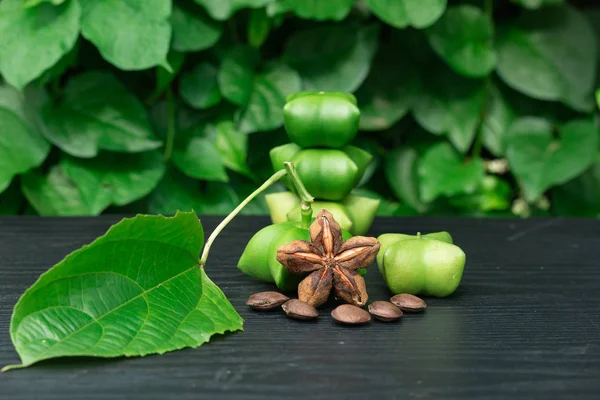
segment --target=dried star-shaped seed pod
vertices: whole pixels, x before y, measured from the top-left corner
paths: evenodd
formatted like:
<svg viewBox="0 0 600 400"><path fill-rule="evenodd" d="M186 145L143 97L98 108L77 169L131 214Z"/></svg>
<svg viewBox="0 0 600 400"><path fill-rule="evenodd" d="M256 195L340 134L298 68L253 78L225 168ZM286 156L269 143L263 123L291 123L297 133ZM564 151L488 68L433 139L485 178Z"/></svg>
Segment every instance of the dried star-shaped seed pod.
<svg viewBox="0 0 600 400"><path fill-rule="evenodd" d="M325 302L328 298L332 287L337 297L348 303L360 306L365 305L368 299L364 278L355 271L372 263L380 248L380 244L376 238L359 236L352 237L344 242L342 238L342 230L329 211L321 210L310 227L311 242L297 240L280 247L277 252L277 259L289 272L298 274L312 272L298 285L298 294L300 300L317 307Z"/></svg>

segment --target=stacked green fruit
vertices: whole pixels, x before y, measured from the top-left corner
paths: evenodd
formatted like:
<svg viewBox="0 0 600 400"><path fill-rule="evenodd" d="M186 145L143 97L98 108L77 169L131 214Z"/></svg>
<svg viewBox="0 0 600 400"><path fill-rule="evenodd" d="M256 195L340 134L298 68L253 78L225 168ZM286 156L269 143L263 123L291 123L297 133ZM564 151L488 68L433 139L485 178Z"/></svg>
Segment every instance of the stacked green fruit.
<svg viewBox="0 0 600 400"><path fill-rule="evenodd" d="M294 161L299 176L307 190L317 199L313 206L314 216L322 208L329 210L342 227L355 235L365 234L371 225L379 204L379 200L351 194L352 189L357 186L372 158L370 153L349 144L357 134L360 112L356 105L356 99L352 94L337 92L299 92L288 97L284 110L284 122L287 133L292 142L272 149L270 156L275 171L282 169L285 161ZM274 223L300 220L300 198L293 193L287 192L271 194L266 196L272 219ZM290 190L294 193L294 187L289 180L282 180Z"/></svg>

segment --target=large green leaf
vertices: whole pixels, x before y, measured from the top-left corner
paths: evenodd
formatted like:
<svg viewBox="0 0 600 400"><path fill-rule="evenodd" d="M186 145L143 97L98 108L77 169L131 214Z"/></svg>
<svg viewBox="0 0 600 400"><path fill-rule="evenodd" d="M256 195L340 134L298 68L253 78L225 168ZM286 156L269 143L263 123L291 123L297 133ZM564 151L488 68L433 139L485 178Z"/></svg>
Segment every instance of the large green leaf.
<svg viewBox="0 0 600 400"><path fill-rule="evenodd" d="M564 215L584 217L600 217L600 159L594 165L581 175L563 185L559 186L552 190L552 204L559 215Z"/></svg>
<svg viewBox="0 0 600 400"><path fill-rule="evenodd" d="M24 96L15 89L8 86L0 86L0 194L6 189L15 175L23 173L39 165L44 161L50 150L50 145L41 135L31 114L38 111L26 102Z"/></svg>
<svg viewBox="0 0 600 400"><path fill-rule="evenodd" d="M158 213L168 215L174 214L177 210L186 211L194 210L197 213L204 215L223 215L227 214L233 210L239 202L239 198L229 184L214 182L206 182L201 189L199 181L187 177L171 168L167 173L156 189L149 196L148 206L151 213Z"/></svg>
<svg viewBox="0 0 600 400"><path fill-rule="evenodd" d="M307 90L352 92L360 86L368 74L372 59L377 49L377 41L380 28L376 25L360 27L349 25L327 25L295 33L286 43L284 57L291 67L298 71L302 79L303 87Z"/></svg>
<svg viewBox="0 0 600 400"><path fill-rule="evenodd" d="M207 11L214 19L221 20L227 20L237 11L244 8L260 8L265 6L270 3L274 2L276 0L195 0L195 2L205 7Z"/></svg>
<svg viewBox="0 0 600 400"><path fill-rule="evenodd" d="M122 152L137 152L154 149L161 147L162 143L154 138L144 107L134 96L125 89L121 83L107 72L86 72L71 79L67 84L62 102L58 106L48 107L44 113L44 119L48 128L43 132L47 139L69 154L78 157L94 157L100 149Z"/></svg>
<svg viewBox="0 0 600 400"><path fill-rule="evenodd" d="M249 102L254 83L255 72L259 59L256 49L248 47L236 47L228 53L222 62L217 78L220 90L225 98L235 104L240 105L245 105Z"/></svg>
<svg viewBox="0 0 600 400"><path fill-rule="evenodd" d="M536 9L544 6L551 5L556 5L563 4L564 0L511 0L512 2L520 5L526 8L531 9Z"/></svg>
<svg viewBox="0 0 600 400"><path fill-rule="evenodd" d="M195 108L204 109L209 108L217 104L222 100L217 81L217 68L208 62L203 62L198 64L192 69L183 73L180 82L179 88L181 96L187 104Z"/></svg>
<svg viewBox="0 0 600 400"><path fill-rule="evenodd" d="M191 139L175 147L173 154L173 161L176 167L187 175L193 178L212 181L220 181L225 182L229 180L221 157L213 141L205 137L192 137Z"/></svg>
<svg viewBox="0 0 600 400"><path fill-rule="evenodd" d="M511 170L521 183L527 201L532 202L536 201L545 191L553 186L565 183L585 171L597 159L598 145L598 130L592 121L584 120L574 120L558 128L560 137L556 140L553 136L553 127L548 121L533 117L519 118L511 125L507 139L507 157Z"/></svg>
<svg viewBox="0 0 600 400"><path fill-rule="evenodd" d="M398 51L398 44L394 43L381 47L375 59L370 72L365 82L361 85L356 94L361 115L359 124L360 130L383 130L392 126L408 113L414 102L419 89L419 78L415 65Z"/></svg>
<svg viewBox="0 0 600 400"><path fill-rule="evenodd" d="M75 183L66 176L60 164L52 167L45 176L38 170L31 171L21 177L21 188L25 197L38 214L44 216L76 216L93 215L92 210L84 202Z"/></svg>
<svg viewBox="0 0 600 400"><path fill-rule="evenodd" d="M202 345L213 335L241 329L243 321L221 291L208 277L199 265L199 254L204 242L202 227L195 213L178 213L174 218L141 215L124 220L110 228L106 234L71 254L41 276L35 284L26 291L15 307L11 322L11 337L22 363L8 368L25 367L46 359L67 356L90 356L101 357L142 356Z"/></svg>
<svg viewBox="0 0 600 400"><path fill-rule="evenodd" d="M232 121L224 121L219 123L214 127L215 131L215 144L224 165L228 168L245 175L250 176L252 175L246 163L248 142L248 136L237 129Z"/></svg>
<svg viewBox="0 0 600 400"><path fill-rule="evenodd" d="M91 159L79 159L71 157L65 157L61 163L65 174L77 187L82 200L91 215L98 215L111 204L121 206L128 204L147 195L157 186L163 175L165 168L161 153L157 151L152 151L124 156L116 153L103 152L98 157Z"/></svg>
<svg viewBox="0 0 600 400"><path fill-rule="evenodd" d="M165 65L171 37L171 27L169 20L171 13L171 2L162 0L125 0L113 1L79 0L82 7L81 32L84 37L95 44L104 58L119 68L125 70L140 70L159 65Z"/></svg>
<svg viewBox="0 0 600 400"><path fill-rule="evenodd" d="M173 33L172 47L176 50L181 51L200 51L211 47L218 41L222 34L222 28L221 23L215 21L208 17L203 10L190 7L184 7L174 6L171 18L171 22Z"/></svg>
<svg viewBox="0 0 600 400"><path fill-rule="evenodd" d="M25 8L22 0L5 0L0 2L0 72L10 84L20 89L51 67L75 45L79 33L81 10L77 0L70 0L61 5L54 5L45 3L32 7Z"/></svg>
<svg viewBox="0 0 600 400"><path fill-rule="evenodd" d="M449 143L440 143L431 147L424 155L419 165L420 187L423 200L429 202L440 196L452 196L460 194L473 194L478 188L484 176L484 166L481 159L475 158L465 162Z"/></svg>
<svg viewBox="0 0 600 400"><path fill-rule="evenodd" d="M285 4L284 6L298 16L305 19L312 19L321 21L326 20L333 20L337 21L342 20L348 15L353 6L354 0L329 0L325 1L321 0L282 0L281 2Z"/></svg>
<svg viewBox="0 0 600 400"><path fill-rule="evenodd" d="M469 77L480 77L488 75L495 67L497 59L493 44L494 31L491 17L484 13L478 8L468 4L449 8L435 24L427 30L429 41L432 47L456 72Z"/></svg>
<svg viewBox="0 0 600 400"><path fill-rule="evenodd" d="M269 131L283 126L283 108L285 104L285 99L287 95L301 90L301 82L298 73L284 64L276 64L269 67L266 72L258 75L254 81L247 106L244 111L240 123L240 129L246 133L251 133L259 131Z"/></svg>
<svg viewBox="0 0 600 400"><path fill-rule="evenodd" d="M506 101L500 91L496 88L492 87L486 101L486 110L484 118L481 125L481 133L483 136L483 142L486 148L495 156L499 157L503 155L505 150L505 139L510 125L516 116L514 111Z"/></svg>
<svg viewBox="0 0 600 400"><path fill-rule="evenodd" d="M425 129L436 134L446 134L457 149L463 153L468 150L474 138L480 118L485 99L485 92L483 82L476 80L467 79L455 74L446 68L438 68L433 71L423 71L421 78L422 82L423 92L416 100L413 110L413 114L418 123Z"/></svg>
<svg viewBox="0 0 600 400"><path fill-rule="evenodd" d="M421 200L419 190L418 164L419 160L419 154L415 149L408 147L403 147L396 149L388 154L385 159L384 171L386 179L390 187L397 198L401 200L412 208L420 212L426 211L427 205Z"/></svg>
<svg viewBox="0 0 600 400"><path fill-rule="evenodd" d="M575 109L590 110L592 106L592 92L594 87L597 64L597 49L595 35L590 23L581 13L570 7L550 7L534 12L527 12L519 22L507 28L498 41L498 74L511 87L535 99L562 101Z"/></svg>
<svg viewBox="0 0 600 400"><path fill-rule="evenodd" d="M447 0L367 0L368 4L375 15L385 22L397 28L404 28L408 26L412 26L416 28L424 28L429 26L439 19L446 8Z"/></svg>

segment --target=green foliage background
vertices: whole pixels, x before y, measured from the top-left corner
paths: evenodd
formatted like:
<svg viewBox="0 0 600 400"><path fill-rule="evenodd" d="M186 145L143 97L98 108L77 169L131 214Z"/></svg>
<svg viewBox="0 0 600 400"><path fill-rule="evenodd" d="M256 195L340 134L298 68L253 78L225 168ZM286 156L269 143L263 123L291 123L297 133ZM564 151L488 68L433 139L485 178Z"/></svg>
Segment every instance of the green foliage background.
<svg viewBox="0 0 600 400"><path fill-rule="evenodd" d="M171 213L192 208L202 214L225 214L272 173L267 151L288 141L281 124L285 95L302 89L348 91L356 94L363 115L355 144L373 153L375 160L357 191L365 195L383 198L380 215L561 215L596 216L600 214L599 134L594 96L600 55L600 6L594 1L529 0L122 0L115 2L92 0L0 0L0 192L0 214L95 215L105 212ZM256 199L245 213L267 214L264 199Z"/></svg>

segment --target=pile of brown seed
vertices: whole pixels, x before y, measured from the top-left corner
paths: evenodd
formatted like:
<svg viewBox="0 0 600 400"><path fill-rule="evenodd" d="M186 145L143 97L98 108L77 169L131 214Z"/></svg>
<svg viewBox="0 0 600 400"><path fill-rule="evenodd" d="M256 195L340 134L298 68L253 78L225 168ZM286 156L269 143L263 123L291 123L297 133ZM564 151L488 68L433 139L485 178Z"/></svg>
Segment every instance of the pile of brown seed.
<svg viewBox="0 0 600 400"><path fill-rule="evenodd" d="M371 316L380 321L387 322L397 321L403 316L403 312L415 313L425 311L427 304L423 300L416 296L409 294L399 294L392 297L389 302L385 301L375 301L368 305L368 312L362 308L349 304L343 304L335 308L331 314L336 321L343 324L354 325L366 324L371 321ZM311 320L319 317L319 312L316 308L309 304L297 299L291 299L283 294L273 291L267 291L254 294L249 297L246 303L251 309L258 311L268 311L281 307L288 317L297 320Z"/></svg>

